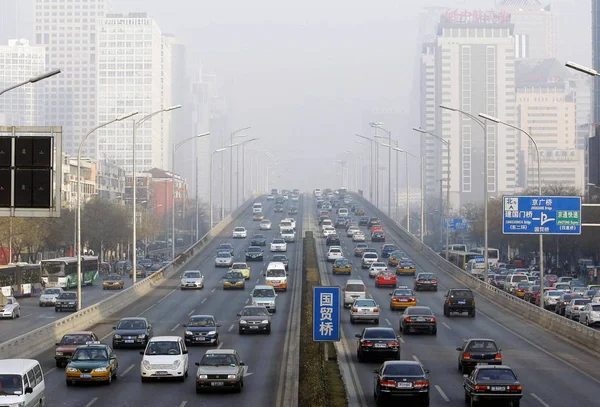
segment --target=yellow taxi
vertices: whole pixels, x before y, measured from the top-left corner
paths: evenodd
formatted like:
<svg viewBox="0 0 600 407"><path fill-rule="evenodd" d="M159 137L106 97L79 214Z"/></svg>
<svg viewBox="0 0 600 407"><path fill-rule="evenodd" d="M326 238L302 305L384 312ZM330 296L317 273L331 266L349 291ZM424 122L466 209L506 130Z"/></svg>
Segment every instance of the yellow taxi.
<svg viewBox="0 0 600 407"><path fill-rule="evenodd" d="M396 273L399 275L415 275L416 271L416 267L413 261L411 260L401 259L398 264L396 268Z"/></svg>
<svg viewBox="0 0 600 407"><path fill-rule="evenodd" d="M136 278L145 278L146 276L146 272L143 266L139 265L137 266L136 267ZM132 278L133 276L133 270L130 270L129 273L129 277Z"/></svg>
<svg viewBox="0 0 600 407"><path fill-rule="evenodd" d="M397 266L402 258L406 257L406 256L402 251L396 250L389 255L388 261L388 265L393 266Z"/></svg>
<svg viewBox="0 0 600 407"><path fill-rule="evenodd" d="M265 219L265 216L262 214L256 213L258 214L254 214L253 219L255 221L261 221Z"/></svg>
<svg viewBox="0 0 600 407"><path fill-rule="evenodd" d="M245 280L249 280L251 276L251 269L248 265L247 263L241 262L234 262L230 268L231 271L236 271L242 273L242 274L245 279Z"/></svg>
<svg viewBox="0 0 600 407"><path fill-rule="evenodd" d="M337 274L342 273L347 274L351 274L352 270L352 263L348 260L344 258L340 258L335 260L333 266L333 274Z"/></svg>
<svg viewBox="0 0 600 407"><path fill-rule="evenodd" d="M124 288L124 282L122 276L118 274L110 274L104 278L103 281L102 286L104 290L113 289L119 289L119 290Z"/></svg>
<svg viewBox="0 0 600 407"><path fill-rule="evenodd" d="M112 383L112 380L117 377L118 367L118 361L116 356L111 347L98 341L89 341L84 345L80 346L75 350L71 359L67 365L65 370L66 378L66 384L69 386L79 382L104 382L108 384Z"/></svg>
<svg viewBox="0 0 600 407"><path fill-rule="evenodd" d="M406 286L400 286L393 291L390 295L391 296L390 303L390 310L406 309L408 307L417 305L416 295L413 290Z"/></svg>

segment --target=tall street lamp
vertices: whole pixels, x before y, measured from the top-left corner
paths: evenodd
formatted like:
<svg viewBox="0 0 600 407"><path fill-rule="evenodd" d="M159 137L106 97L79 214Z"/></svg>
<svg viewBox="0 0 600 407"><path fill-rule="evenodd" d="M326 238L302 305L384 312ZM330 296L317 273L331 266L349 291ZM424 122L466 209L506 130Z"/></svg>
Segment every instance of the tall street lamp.
<svg viewBox="0 0 600 407"><path fill-rule="evenodd" d="M479 113L479 117L497 124L501 124L519 131L523 134L527 136L532 143L536 151L537 159L537 167L538 189L538 195L542 196L541 169L541 155L536 141L530 134L523 129L508 123L497 118L483 113ZM543 236L541 233L539 236L540 278L540 285L541 289L540 296L540 307L544 307L543 295L544 281L544 264L543 260L544 256L543 247ZM485 281L487 284L487 277Z"/></svg>
<svg viewBox="0 0 600 407"><path fill-rule="evenodd" d="M397 211L398 205L397 196L399 189L399 177L397 176L398 170L398 155L396 152L395 156L396 160L396 165L395 163L396 169L396 175L395 179L396 184L394 204ZM398 147L399 147L398 140L396 139L392 139L393 146ZM380 138L384 139L387 137L375 135L374 137L376 138ZM390 166L390 170L391 172L391 168Z"/></svg>
<svg viewBox="0 0 600 407"><path fill-rule="evenodd" d="M171 244L172 250L172 260L176 259L175 258L175 243L176 239L175 232L175 204L176 200L175 175L175 154L177 149L189 141L208 136L210 135L210 132L207 132L190 137L182 141L177 144L173 144L172 153L172 169L171 180L172 194L171 198L172 214L172 240Z"/></svg>
<svg viewBox="0 0 600 407"><path fill-rule="evenodd" d="M488 259L489 255L488 250L488 201L489 197L488 186L488 149L487 126L485 122L472 114L459 109L454 108L443 105L440 105L440 108L454 112L457 112L466 116L482 127L483 131L484 141L484 202L484 280L487 284L488 278L489 266Z"/></svg>
<svg viewBox="0 0 600 407"><path fill-rule="evenodd" d="M242 164L241 168L242 176L242 200L245 201L245 145L250 142L258 140L260 138L252 138L241 143L242 153ZM239 179L240 177L239 162L235 164L238 169L236 184L236 207L239 207Z"/></svg>
<svg viewBox="0 0 600 407"><path fill-rule="evenodd" d="M233 150L231 150L230 155L230 174L229 185L230 189L229 194L229 204L230 202L229 208L231 212L233 209ZM233 146L233 140L236 135L241 132L249 129L252 127L246 127L235 130L234 132L230 133L230 145ZM237 143L236 146L238 145Z"/></svg>
<svg viewBox="0 0 600 407"><path fill-rule="evenodd" d="M212 195L213 187L213 178L212 180L213 172L213 163L214 155L221 152L225 151L227 148L223 147L225 148L220 148L212 152L210 156L210 160L209 181L209 196L210 224L210 228L211 230L214 224L213 219L213 199Z"/></svg>
<svg viewBox="0 0 600 407"><path fill-rule="evenodd" d="M445 243L445 256L446 260L449 260L449 234L450 212L450 175L451 171L450 160L451 155L450 142L449 140L446 140L439 136L433 133L420 128L413 128L413 130L422 134L428 135L433 137L437 140L444 144L447 150L447 164L446 187L446 208Z"/></svg>
<svg viewBox="0 0 600 407"><path fill-rule="evenodd" d="M137 273L136 269L137 265L137 191L136 160L136 134L139 126L146 121L159 114L181 108L181 105L176 105L158 110L143 117L137 121L133 120L132 143L132 156L133 160L132 165L133 180L132 185L132 201L133 223L133 237L132 235L133 243L132 268L132 283L135 284L137 279Z"/></svg>
<svg viewBox="0 0 600 407"><path fill-rule="evenodd" d="M82 303L81 282L82 278L81 261L82 244L81 243L81 150L86 139L97 130L118 121L122 121L139 113L135 111L114 119L108 122L103 123L90 130L81 140L79 144L77 156L77 213L76 220L77 242L77 286L78 306L78 310L81 310Z"/></svg>
<svg viewBox="0 0 600 407"><path fill-rule="evenodd" d="M35 77L33 77L25 81L11 86L5 89L1 90L0 91L0 95L1 95L7 92L23 86L31 83L35 83L42 80L46 79L61 73L61 69L57 69L45 73Z"/></svg>
<svg viewBox="0 0 600 407"><path fill-rule="evenodd" d="M376 142L374 139L359 134L355 134L355 136L366 140L369 141L370 150L369 151L369 199L373 204L373 143Z"/></svg>
<svg viewBox="0 0 600 407"><path fill-rule="evenodd" d="M392 191L391 186L391 157L392 145L391 132L383 127L383 124L380 122L370 122L369 125L374 128L380 129L386 133L388 137L388 146L389 148L388 161L388 215L391 219L391 195Z"/></svg>

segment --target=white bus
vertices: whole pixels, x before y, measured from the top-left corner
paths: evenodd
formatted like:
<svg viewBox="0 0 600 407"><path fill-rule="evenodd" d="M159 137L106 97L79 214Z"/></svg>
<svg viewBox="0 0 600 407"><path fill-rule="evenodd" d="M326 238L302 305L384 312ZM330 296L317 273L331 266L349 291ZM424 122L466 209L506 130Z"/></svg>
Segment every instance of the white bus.
<svg viewBox="0 0 600 407"><path fill-rule="evenodd" d="M31 296L35 287L39 287L41 281L40 274L40 266L35 264L19 263L0 267L0 289L3 295L8 296L20 297L25 296Z"/></svg>
<svg viewBox="0 0 600 407"><path fill-rule="evenodd" d="M499 250L494 248L489 248L488 246L488 263L493 266L496 267L499 261ZM481 255L485 255L485 249L482 247L476 247L471 250L472 253L477 253Z"/></svg>
<svg viewBox="0 0 600 407"><path fill-rule="evenodd" d="M63 258L50 259L41 261L41 277L46 287L57 287L69 289L77 287L77 257L61 257ZM83 277L82 281L82 285L92 285L99 275L99 262L97 256L81 256L82 272Z"/></svg>

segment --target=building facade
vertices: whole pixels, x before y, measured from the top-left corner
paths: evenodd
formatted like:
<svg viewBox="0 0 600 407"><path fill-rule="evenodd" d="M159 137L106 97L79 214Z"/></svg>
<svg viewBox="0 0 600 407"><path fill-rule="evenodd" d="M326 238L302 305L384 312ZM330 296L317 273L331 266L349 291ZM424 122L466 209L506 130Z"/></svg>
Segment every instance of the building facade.
<svg viewBox="0 0 600 407"><path fill-rule="evenodd" d="M96 187L98 197L116 203L123 202L125 192L126 178L126 174L124 169L109 160L99 160L97 164Z"/></svg>

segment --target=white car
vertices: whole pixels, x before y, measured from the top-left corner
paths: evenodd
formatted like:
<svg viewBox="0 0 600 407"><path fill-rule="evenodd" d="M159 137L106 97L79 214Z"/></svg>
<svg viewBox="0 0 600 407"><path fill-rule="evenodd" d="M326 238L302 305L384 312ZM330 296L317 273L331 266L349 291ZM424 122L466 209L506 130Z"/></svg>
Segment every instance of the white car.
<svg viewBox="0 0 600 407"><path fill-rule="evenodd" d="M233 258L230 252L223 252L218 252L216 257L215 260L215 266L218 267L230 267L233 263Z"/></svg>
<svg viewBox="0 0 600 407"><path fill-rule="evenodd" d="M270 251L273 252L286 252L287 250L287 244L285 240L281 238L274 238L271 243L270 246Z"/></svg>
<svg viewBox="0 0 600 407"><path fill-rule="evenodd" d="M293 229L295 230L296 228L296 222L294 218L286 218L281 220L283 221L281 222L290 222Z"/></svg>
<svg viewBox="0 0 600 407"><path fill-rule="evenodd" d="M575 320L579 320L580 313L584 308L586 304L591 303L590 299L579 298L571 299L571 302L566 306L565 311L565 317L569 319Z"/></svg>
<svg viewBox="0 0 600 407"><path fill-rule="evenodd" d="M292 202L299 202L299 197L297 195L293 195L292 198Z"/></svg>
<svg viewBox="0 0 600 407"><path fill-rule="evenodd" d="M347 237L353 237L354 234L361 231L360 230L358 227L356 227L352 226L354 227L349 227L346 233L347 233Z"/></svg>
<svg viewBox="0 0 600 407"><path fill-rule="evenodd" d="M54 306L56 302L56 298L61 294L63 293L63 289L61 288L46 288L42 293L40 296L39 301L39 306L41 307L48 306L46 305Z"/></svg>
<svg viewBox="0 0 600 407"><path fill-rule="evenodd" d="M184 272L181 278L180 286L182 290L187 289L200 288L200 289L204 288L204 277L200 270L190 270Z"/></svg>
<svg viewBox="0 0 600 407"><path fill-rule="evenodd" d="M585 305L583 309L579 314L579 321L583 324L589 326L593 326L600 323L600 303L596 302L592 302Z"/></svg>
<svg viewBox="0 0 600 407"><path fill-rule="evenodd" d="M264 220L260 222L259 227L260 230L271 230L272 224L270 220Z"/></svg>
<svg viewBox="0 0 600 407"><path fill-rule="evenodd" d="M145 382L151 379L177 378L182 381L188 376L189 358L187 349L182 338L178 336L157 336L150 339L143 354L142 360L140 365L141 381Z"/></svg>
<svg viewBox="0 0 600 407"><path fill-rule="evenodd" d="M5 318L10 318L14 319L20 317L21 313L20 305L14 297L5 297L6 299L4 304L0 304L0 317Z"/></svg>
<svg viewBox="0 0 600 407"><path fill-rule="evenodd" d="M335 234L336 234L336 230L335 228L331 226L328 226L323 229L323 235L325 238L330 235Z"/></svg>
<svg viewBox="0 0 600 407"><path fill-rule="evenodd" d="M323 231L328 227L333 227L333 224L331 220L330 219L326 219L322 221L321 226L322 231Z"/></svg>
<svg viewBox="0 0 600 407"><path fill-rule="evenodd" d="M343 252L340 246L331 246L328 251L327 256L327 261L329 262L333 262L338 259L340 259L344 257Z"/></svg>
<svg viewBox="0 0 600 407"><path fill-rule="evenodd" d="M375 263L371 263L369 270L369 277L374 278L376 277L378 273L384 271L388 270L386 263L382 262L373 262Z"/></svg>
<svg viewBox="0 0 600 407"><path fill-rule="evenodd" d="M364 252L361 261L361 268L364 269L369 269L373 263L378 262L378 254L374 252Z"/></svg>
<svg viewBox="0 0 600 407"><path fill-rule="evenodd" d="M294 242L295 240L295 233L293 229L285 229L281 231L281 239L282 237L285 241L286 242Z"/></svg>
<svg viewBox="0 0 600 407"><path fill-rule="evenodd" d="M365 234L361 231L357 231L359 232L355 232L352 236L352 241L355 242L364 242L366 241Z"/></svg>
<svg viewBox="0 0 600 407"><path fill-rule="evenodd" d="M374 321L375 324L379 324L379 306L374 300L370 299L357 299L352 305L350 309L350 321L353 325L357 320L366 321Z"/></svg>
<svg viewBox="0 0 600 407"><path fill-rule="evenodd" d="M273 200L275 199L274 195L270 195L272 194L268 195L267 195L266 199L269 201Z"/></svg>
<svg viewBox="0 0 600 407"><path fill-rule="evenodd" d="M243 227L235 227L233 231L232 236L234 238L246 238L247 236L247 230Z"/></svg>
<svg viewBox="0 0 600 407"><path fill-rule="evenodd" d="M571 288L570 283L566 282L558 282L554 284L554 289L562 291L566 293L571 293Z"/></svg>
<svg viewBox="0 0 600 407"><path fill-rule="evenodd" d="M554 310L559 299L564 292L559 290L546 290L543 295L543 300L545 308Z"/></svg>

